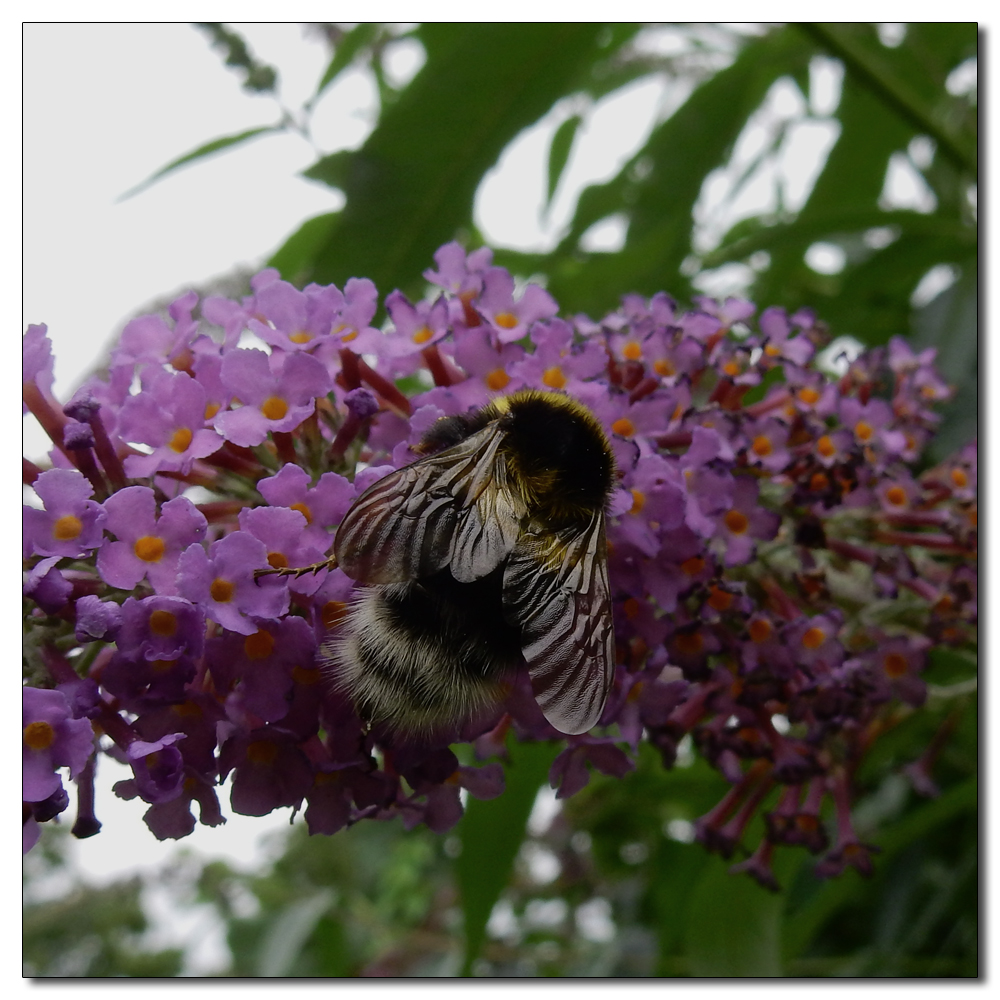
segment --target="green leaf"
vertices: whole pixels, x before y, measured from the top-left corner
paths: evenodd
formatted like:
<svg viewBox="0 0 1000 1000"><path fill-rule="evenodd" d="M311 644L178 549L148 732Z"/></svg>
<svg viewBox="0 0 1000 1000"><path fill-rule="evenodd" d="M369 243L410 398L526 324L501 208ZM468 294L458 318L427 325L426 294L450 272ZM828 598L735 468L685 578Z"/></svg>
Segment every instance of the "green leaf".
<svg viewBox="0 0 1000 1000"><path fill-rule="evenodd" d="M879 838L878 845L881 849L878 861L880 868L886 866L892 856L910 844L917 842L936 827L949 821L964 812L976 812L978 800L978 778L974 776L944 792L941 797L921 806ZM858 876L851 871L839 878L824 882L805 905L789 915L785 930L785 956L789 958L802 955L824 923L838 910L849 903L857 891Z"/></svg>
<svg viewBox="0 0 1000 1000"><path fill-rule="evenodd" d="M317 86L314 100L319 97L340 73L350 65L361 51L372 44L378 36L381 29L376 23L361 23L344 35L337 45L332 59Z"/></svg>
<svg viewBox="0 0 1000 1000"><path fill-rule="evenodd" d="M776 977L782 975L781 946L781 920L784 903L783 895L768 892L747 876L737 877L729 874L730 863L713 857L707 864L690 897L685 943L691 976L699 977Z"/></svg>
<svg viewBox="0 0 1000 1000"><path fill-rule="evenodd" d="M582 122L582 118L578 115L573 115L561 124L554 133L550 145L548 161L548 184L546 200L546 209L550 205L559 182L568 160L576 134Z"/></svg>
<svg viewBox="0 0 1000 1000"><path fill-rule="evenodd" d="M548 771L560 747L551 743L521 743L513 739L508 742L510 759L506 769L506 786L503 795L491 800L468 799L465 814L456 830L462 846L455 868L464 918L466 948L462 975L469 975L472 964L481 949L489 916L501 893L509 881L515 858L523 840L527 822L539 790L547 781Z"/></svg>
<svg viewBox="0 0 1000 1000"><path fill-rule="evenodd" d="M691 250L692 212L707 175L725 161L752 112L757 109L775 80L809 61L812 51L796 33L786 27L747 43L732 64L700 85L674 114L654 130L646 144L611 182L587 188L582 194L569 232L556 251L548 288L569 312L582 309L594 315L614 305L617 296L629 290L647 295L664 288L681 296L691 287L679 268ZM624 212L631 218L625 246L619 253L584 255L578 249L579 238L594 223L614 212Z"/></svg>
<svg viewBox="0 0 1000 1000"><path fill-rule="evenodd" d="M943 154L959 168L976 177L978 168L975 139L952 129L944 118L935 113L935 109L915 85L899 71L901 58L877 42L873 28L869 25L828 23L824 24L802 24L801 28L833 55L843 60L849 72L888 109L918 132L932 136ZM926 66L921 66L920 83L931 77ZM932 96L940 100L936 87L931 89ZM974 36L975 27L970 23L968 28ZM903 45L901 54L904 58L907 50Z"/></svg>
<svg viewBox="0 0 1000 1000"><path fill-rule="evenodd" d="M942 422L930 447L930 457L938 462L971 441L978 431L978 375L979 328L977 262L974 256L959 261L963 274L954 284L921 309L915 311L913 318L914 347L934 346L938 349L937 363L944 378L955 387L955 396L941 408Z"/></svg>
<svg viewBox="0 0 1000 1000"><path fill-rule="evenodd" d="M295 283L299 282L300 278L308 273L318 248L324 244L335 223L338 213L327 213L308 220L301 225L272 256L267 262L267 266L276 268L285 280Z"/></svg>
<svg viewBox="0 0 1000 1000"><path fill-rule="evenodd" d="M423 24L415 32L427 51L427 62L394 102L385 109L379 123L360 150L339 156L323 179L342 188L348 202L313 264L312 281L341 283L356 273L370 277L381 291L422 289L421 272L430 264L434 250L471 226L473 197L485 172L496 163L505 146L523 129L540 119L581 77L598 51L599 24ZM322 170L332 166L328 157Z"/></svg>
<svg viewBox="0 0 1000 1000"><path fill-rule="evenodd" d="M261 126L240 133L215 139L195 149L172 161L145 180L120 196L116 201L121 202L144 190L165 176L190 163L240 144L263 134L282 131L279 126Z"/></svg>
<svg viewBox="0 0 1000 1000"><path fill-rule="evenodd" d="M308 897L293 902L278 915L262 942L258 959L258 975L262 977L282 977L290 972L303 948L319 921L329 909L335 898L335 891L325 888Z"/></svg>

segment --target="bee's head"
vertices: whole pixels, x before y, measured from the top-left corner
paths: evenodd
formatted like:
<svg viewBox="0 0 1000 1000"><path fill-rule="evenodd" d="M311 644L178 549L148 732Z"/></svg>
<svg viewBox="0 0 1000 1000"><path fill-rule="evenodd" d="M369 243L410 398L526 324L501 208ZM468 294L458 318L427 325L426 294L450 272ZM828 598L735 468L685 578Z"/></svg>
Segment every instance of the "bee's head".
<svg viewBox="0 0 1000 1000"><path fill-rule="evenodd" d="M614 462L607 440L598 421L583 405L565 395L527 390L507 398L499 418L505 431L505 449L509 467L517 478L525 494L531 496L554 517L565 508L588 513L604 506L613 484Z"/></svg>

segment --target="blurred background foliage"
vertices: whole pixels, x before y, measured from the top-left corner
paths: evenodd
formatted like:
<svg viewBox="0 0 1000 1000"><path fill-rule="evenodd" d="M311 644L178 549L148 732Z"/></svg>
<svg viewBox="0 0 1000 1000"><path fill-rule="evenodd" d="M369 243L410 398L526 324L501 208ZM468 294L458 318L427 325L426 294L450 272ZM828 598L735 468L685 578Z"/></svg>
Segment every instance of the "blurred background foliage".
<svg viewBox="0 0 1000 1000"><path fill-rule="evenodd" d="M451 239L480 246L474 211L477 192L510 143L545 116L555 115L548 156L545 211L559 190L576 141L601 98L655 75L672 83L675 99L614 177L583 189L570 220L546 253L495 247L495 262L548 286L566 314L610 311L622 293L667 291L679 300L733 290L763 305L812 306L833 334L876 346L901 333L918 346L936 346L943 373L958 387L941 429L937 458L970 440L977 428L977 24L840 24L670 25L670 46L649 46L651 27L637 24L455 24L316 26L331 55L312 102L274 124L212 141L165 166L148 184L199 159L277 130L307 131L311 107L346 68L366 65L378 84L378 119L361 147L320 157L305 176L343 192L343 209L303 222L269 261L296 284L372 277L382 295L397 287L418 298L435 249ZM964 977L978 975L977 702L967 663L943 652L931 659L929 704L919 712L899 710L858 775L857 826L881 851L869 881L852 870L833 882L816 880L805 852L783 851L780 894L770 894L692 842L692 823L724 793L724 780L687 748L670 771L646 745L634 772L620 780L595 775L587 789L558 804L544 779L557 747L511 747L507 792L493 802L474 801L450 836L369 822L331 837L309 838L296 822L267 870L249 873L183 853L169 870L97 888L80 885L67 869L58 829L26 860L25 973L33 976L174 975L192 971L181 948L163 946L150 922L148 894L167 892L172 909L224 927L231 960L217 972L237 976L901 976ZM252 93L274 93L281 69L259 64L237 33L219 23L198 25ZM795 187L784 166L798 133L821 121L832 138L804 190ZM426 59L411 80L399 85L386 69L386 54L402 41L419 43ZM919 797L900 770L934 745L938 797ZM740 212L741 195L762 182L770 185L766 208ZM777 87L797 95L789 115L766 113ZM618 235L598 249L590 236L604 226Z"/></svg>

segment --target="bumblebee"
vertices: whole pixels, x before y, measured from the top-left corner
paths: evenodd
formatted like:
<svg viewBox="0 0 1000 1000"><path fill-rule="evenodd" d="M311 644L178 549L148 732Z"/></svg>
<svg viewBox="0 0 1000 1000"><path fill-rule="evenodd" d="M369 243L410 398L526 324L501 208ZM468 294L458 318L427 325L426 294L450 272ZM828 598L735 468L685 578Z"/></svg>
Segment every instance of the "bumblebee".
<svg viewBox="0 0 1000 1000"><path fill-rule="evenodd" d="M336 684L350 696L365 721L405 735L429 736L483 713L504 698L514 673L525 662L534 697L548 722L564 734L580 734L595 726L602 713L614 672L614 644L605 530L605 509L615 480L614 458L602 427L586 407L563 394L526 390L496 399L474 412L441 418L428 431L415 450L424 457L376 482L357 499L340 524L334 543L335 560L348 576L366 585L348 613L343 630L328 646Z"/></svg>

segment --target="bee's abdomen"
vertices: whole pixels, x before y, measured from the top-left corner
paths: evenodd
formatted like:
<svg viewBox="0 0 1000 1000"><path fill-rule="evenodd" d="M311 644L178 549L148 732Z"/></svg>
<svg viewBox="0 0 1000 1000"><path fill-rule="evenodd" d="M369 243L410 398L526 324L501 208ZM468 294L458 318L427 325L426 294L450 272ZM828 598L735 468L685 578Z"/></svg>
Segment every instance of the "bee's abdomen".
<svg viewBox="0 0 1000 1000"><path fill-rule="evenodd" d="M414 733L429 732L476 714L503 697L503 680L520 662L520 633L505 623L502 616L500 571L470 584L459 584L446 570L424 581L367 588L349 613L344 637L331 643L337 684L351 696L363 718L372 723L386 723L399 730Z"/></svg>

